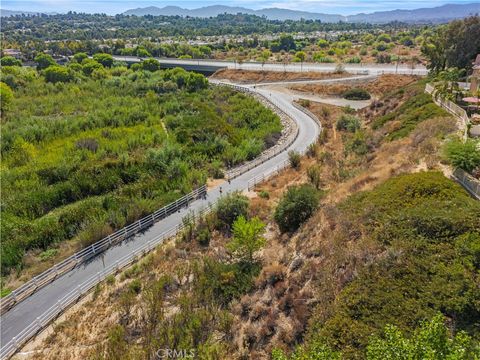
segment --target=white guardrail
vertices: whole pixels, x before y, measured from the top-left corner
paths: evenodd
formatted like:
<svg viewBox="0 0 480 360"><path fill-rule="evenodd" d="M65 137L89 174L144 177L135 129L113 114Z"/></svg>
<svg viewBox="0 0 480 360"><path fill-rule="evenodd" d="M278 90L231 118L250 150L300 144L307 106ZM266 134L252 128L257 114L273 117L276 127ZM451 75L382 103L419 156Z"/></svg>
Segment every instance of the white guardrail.
<svg viewBox="0 0 480 360"><path fill-rule="evenodd" d="M451 101L437 96L434 86L430 84L426 84L425 92L432 95L433 101L439 106L443 108L458 118L462 122L463 132L463 138L465 142L468 137L468 132L469 128L470 120L465 110Z"/></svg>
<svg viewBox="0 0 480 360"><path fill-rule="evenodd" d="M182 197L174 202L115 232L76 253L36 276L0 300L0 313L3 314L17 304L54 280L90 258L97 255L110 247L135 234L146 229L158 221L163 219L183 207L188 206L188 203L201 197L206 194L206 185L203 186ZM282 147L271 153L267 153L252 161L227 172L226 180L230 180L242 174L275 156L282 151L295 140L290 138ZM279 107L270 100L263 97L272 104L277 112L283 112ZM252 92L247 89L242 87L234 86L235 89L246 92ZM295 138L298 134L298 128L296 133Z"/></svg>
<svg viewBox="0 0 480 360"><path fill-rule="evenodd" d="M59 300L15 337L1 348L0 353L0 358L5 359L11 356L30 339L41 331L52 321L81 298L84 294L88 293L91 289L107 277L123 268L132 264L151 251L158 245L168 239L174 237L177 233L183 229L185 225L182 223L173 227L149 241L140 248L125 256L88 279L74 289ZM201 216L212 210L210 205L206 207L199 212L198 211L197 216Z"/></svg>
<svg viewBox="0 0 480 360"><path fill-rule="evenodd" d="M453 175L454 179L458 181L470 194L478 200L480 200L480 180L475 179L475 178L463 170L459 168L455 169L452 175Z"/></svg>
<svg viewBox="0 0 480 360"><path fill-rule="evenodd" d="M470 125L470 119L464 109L449 100L441 98L436 95L434 86L426 83L425 92L431 94L434 102L439 106L443 108L458 118L462 122L463 132L463 139L465 142L468 138L468 133ZM480 181L476 179L458 167L452 174L453 179L460 183L472 196L479 200L480 200Z"/></svg>
<svg viewBox="0 0 480 360"><path fill-rule="evenodd" d="M82 283L59 300L15 337L0 349L0 358L5 359L10 357L28 341L42 330L95 286L108 276L133 263L156 248L160 243L177 235L185 226L182 222L155 237L138 249L120 259L114 264L107 267ZM78 263L86 260L105 250L112 245L150 226L156 221L165 217L184 206L188 206L189 202L204 196L206 192L206 186L204 185L163 208L158 210L146 217L110 235L96 243L77 253L46 271L14 291L2 300L2 312L5 300L14 299L13 305L19 301L21 294L24 294L22 299L28 297L41 287L51 282L57 277L75 267ZM265 179L285 168L288 164L288 159L274 169L260 176ZM212 210L214 204L210 204L197 212L196 217L203 216ZM319 124L318 118L307 110L294 103L295 107L304 112ZM289 116L269 99L264 97L278 111L287 116ZM248 188L255 183L256 177L248 182ZM252 92L245 88L238 86L238 90ZM248 171L251 167L247 166L242 173ZM279 152L284 151L290 143ZM240 172L234 175L239 176ZM298 135L298 130L295 139Z"/></svg>
<svg viewBox="0 0 480 360"><path fill-rule="evenodd" d="M239 86L231 84L221 83L220 85L228 86L233 88L238 91L246 92L251 94L260 96L270 104L277 113L279 113L289 119L294 127L294 131L290 133L282 144L275 148L276 145L266 151L261 155L255 159L240 166L234 169L227 171L225 176L228 181L254 168L276 156L287 149L296 139L299 133L298 127L294 121L280 108L276 102L259 93L252 91L246 87Z"/></svg>
<svg viewBox="0 0 480 360"><path fill-rule="evenodd" d="M165 218L182 208L188 206L190 202L205 196L207 191L206 185L203 185L173 202L167 205L123 228L118 230L67 258L66 259L33 278L21 286L5 297L1 299L0 303L2 315L17 303L20 302L53 281L58 277L66 273L78 265L106 250L110 247L139 232L144 230L152 225L156 222Z"/></svg>
<svg viewBox="0 0 480 360"><path fill-rule="evenodd" d="M289 166L290 162L288 158L274 168L266 172L255 177L248 181L248 191L253 190L257 184L261 183L270 178L276 175ZM322 131L322 126L320 120L311 112L307 109L301 106L294 102L293 101L293 106L304 113L315 121L320 128L320 131ZM308 149L303 150L305 151L300 152L303 156L307 151Z"/></svg>

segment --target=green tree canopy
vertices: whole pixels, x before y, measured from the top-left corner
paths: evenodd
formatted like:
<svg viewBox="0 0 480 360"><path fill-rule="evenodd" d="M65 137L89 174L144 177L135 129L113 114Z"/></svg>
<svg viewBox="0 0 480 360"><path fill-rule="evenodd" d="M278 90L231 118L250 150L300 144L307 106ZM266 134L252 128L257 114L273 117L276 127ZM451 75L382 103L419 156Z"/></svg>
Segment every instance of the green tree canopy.
<svg viewBox="0 0 480 360"><path fill-rule="evenodd" d="M248 221L242 214L235 221L232 226L233 238L227 245L228 250L232 252L237 259L241 260L245 260L250 263L252 263L254 253L259 250L265 245L266 241L262 234L265 228L265 225L259 218L255 217Z"/></svg>
<svg viewBox="0 0 480 360"><path fill-rule="evenodd" d="M157 60L153 58L151 58L144 60L142 63L142 68L145 70L153 72L159 70L160 70L160 62Z"/></svg>
<svg viewBox="0 0 480 360"><path fill-rule="evenodd" d="M111 67L113 64L113 60L114 62L112 55L104 53L98 53L93 55L93 59L104 66L105 67Z"/></svg>
<svg viewBox="0 0 480 360"><path fill-rule="evenodd" d="M367 347L367 360L422 360L426 359L437 360L459 360L476 359L480 354L480 347L473 345L472 339L465 333L461 332L452 337L448 329L444 323L445 320L443 314L438 314L429 322L424 322L411 338L406 338L396 326L388 325L385 330L384 336L373 338Z"/></svg>
<svg viewBox="0 0 480 360"><path fill-rule="evenodd" d="M0 65L3 66L22 66L22 62L19 60L11 56L5 56L0 59Z"/></svg>
<svg viewBox="0 0 480 360"><path fill-rule="evenodd" d="M6 84L2 82L0 82L0 109L2 113L9 108L14 96L13 93L12 89Z"/></svg>
<svg viewBox="0 0 480 360"><path fill-rule="evenodd" d="M94 70L98 70L103 68L103 65L96 61L97 60L89 59L87 58L82 61L82 67L84 74L90 76L93 72Z"/></svg>
<svg viewBox="0 0 480 360"><path fill-rule="evenodd" d="M47 82L55 83L62 82L68 82L72 80L73 80L73 74L65 67L57 65L53 65L51 66L50 66L44 70L44 75Z"/></svg>
<svg viewBox="0 0 480 360"><path fill-rule="evenodd" d="M446 25L440 26L434 33L428 32L425 35L421 50L424 55L429 59L429 68L436 72L443 70L449 67L456 67L460 69L471 69L473 60L480 50L480 16L476 15L460 20L453 21Z"/></svg>
<svg viewBox="0 0 480 360"><path fill-rule="evenodd" d="M84 52L79 52L75 54L74 53L73 60L78 63L82 63L83 60L88 58L88 55Z"/></svg>
<svg viewBox="0 0 480 360"><path fill-rule="evenodd" d="M40 70L46 69L48 67L52 65L56 65L56 63L50 54L40 54L36 56L34 60L37 64L37 69Z"/></svg>

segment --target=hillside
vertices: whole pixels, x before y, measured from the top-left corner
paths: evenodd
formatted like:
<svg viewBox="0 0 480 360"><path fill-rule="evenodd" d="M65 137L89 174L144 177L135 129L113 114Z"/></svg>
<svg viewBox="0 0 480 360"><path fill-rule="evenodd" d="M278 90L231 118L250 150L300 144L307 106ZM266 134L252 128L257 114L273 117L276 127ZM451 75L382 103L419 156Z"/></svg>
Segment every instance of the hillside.
<svg viewBox="0 0 480 360"><path fill-rule="evenodd" d="M216 5L192 9L187 9L176 6L168 6L161 8L153 6L127 10L122 14L140 16L149 15L203 17L213 17L224 13L231 14L237 14L239 13L252 15L263 16L271 20L318 20L324 22L354 22L385 23L396 21L409 23L422 22L447 22L452 19L463 18L480 12L480 3L473 3L469 4L448 4L436 7L415 9L411 10L395 10L379 12L375 12L368 14L359 14L348 16L337 14L316 13L278 8L266 8L258 10L254 10L242 7L233 7L221 5Z"/></svg>
<svg viewBox="0 0 480 360"><path fill-rule="evenodd" d="M109 278L80 304L72 309L34 343L24 349L27 358L67 359L72 358L138 359L148 357L165 348L194 349L200 359L269 359L272 353L281 360L299 344L305 344L303 351L317 354L299 359L375 359L365 348L379 345L370 336L380 336L388 324L395 325L408 338L426 321L446 321L450 332L466 331L461 345L470 357L470 336L479 340L480 312L478 244L480 233L480 203L472 200L461 187L443 174L442 142L457 131L455 120L423 96L424 82L396 86L369 108L355 114L351 110L305 101L300 102L319 117L324 129L316 145L310 148L307 156L292 162L292 166L250 192L227 196L212 214L195 222L186 218L187 230L127 270ZM290 197L300 197L312 206L303 221L286 231L281 224L304 212L294 210L285 218L292 204L285 201ZM247 248L239 247L239 239L257 234ZM248 220L238 220L244 214Z"/></svg>

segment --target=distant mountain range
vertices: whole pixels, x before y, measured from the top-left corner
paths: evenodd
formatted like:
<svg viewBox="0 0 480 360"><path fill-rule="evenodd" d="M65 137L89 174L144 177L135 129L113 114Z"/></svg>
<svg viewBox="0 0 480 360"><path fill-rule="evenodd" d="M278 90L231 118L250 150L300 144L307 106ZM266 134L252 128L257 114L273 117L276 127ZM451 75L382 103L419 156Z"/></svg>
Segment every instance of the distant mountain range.
<svg viewBox="0 0 480 360"><path fill-rule="evenodd" d="M458 18L463 18L470 15L480 13L480 2L467 4L447 4L442 6L431 8L423 8L411 10L397 10L378 12L367 14L362 13L350 16L345 16L338 14L315 13L309 12L276 8L269 8L258 10L254 10L241 7L233 7L221 5L216 5L192 9L186 9L175 6L168 6L161 8L153 6L128 10L122 14L139 16L148 15L180 16L201 17L213 17L223 13L234 14L241 13L262 16L272 20L319 20L323 22L337 22L341 21L350 22L359 22L384 23L393 21L410 22L443 22Z"/></svg>
<svg viewBox="0 0 480 360"><path fill-rule="evenodd" d="M307 19L320 20L326 22L338 22L346 19L340 15L323 14L277 8L269 8L258 10L254 10L242 7L233 7L221 5L214 5L195 9L186 9L176 6L168 6L161 8L153 6L128 10L122 14L127 15L134 15L138 16L149 15L179 16L202 17L213 17L223 13L232 14L236 14L240 13L245 14L261 16L265 16L269 19L278 20L294 20Z"/></svg>
<svg viewBox="0 0 480 360"><path fill-rule="evenodd" d="M396 10L377 12L368 14L362 13L350 16L346 16L338 14L330 14L301 11L277 8L267 8L258 10L254 10L242 7L234 7L222 5L216 5L192 9L187 9L176 6L168 6L160 8L153 6L128 10L123 13L125 15L134 15L138 16L151 15L157 16L161 15L165 16L214 17L220 14L238 14L238 13L262 16L272 20L319 20L323 22L356 22L385 23L395 21L413 23L432 22L434 23L445 22L458 18L463 18L467 16L480 13L480 2L467 4L448 4L431 8L422 8L411 10ZM0 9L0 14L2 17L19 15L23 14L28 15L36 15L40 12L18 11Z"/></svg>
<svg viewBox="0 0 480 360"><path fill-rule="evenodd" d="M53 15L58 14L53 12L47 13L40 12L22 11L16 11L12 10L0 9L0 16L2 17L6 17L20 15L25 15L30 16L44 14L49 15Z"/></svg>

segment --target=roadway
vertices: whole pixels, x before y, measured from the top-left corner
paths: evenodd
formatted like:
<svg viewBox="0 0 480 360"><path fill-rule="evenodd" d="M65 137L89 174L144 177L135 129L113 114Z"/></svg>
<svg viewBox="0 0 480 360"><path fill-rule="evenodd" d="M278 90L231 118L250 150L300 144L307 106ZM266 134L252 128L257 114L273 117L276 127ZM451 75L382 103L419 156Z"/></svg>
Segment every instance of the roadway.
<svg viewBox="0 0 480 360"><path fill-rule="evenodd" d="M208 70L213 71L226 68L231 69L254 70L259 70L283 72L283 71L296 72L306 71L321 72L333 72L338 64L332 63L287 63L289 64L277 63L243 62L242 64L232 61L201 59L185 59L163 58L155 58L160 62L163 67L182 67L188 70L196 70L204 71ZM343 64L345 71L357 74L364 74L377 75L385 73L394 74L427 75L429 71L422 65L417 65L413 68L407 65L401 64L383 64L368 63L364 64ZM131 63L140 62L145 59L131 56L114 56L115 60Z"/></svg>
<svg viewBox="0 0 480 360"><path fill-rule="evenodd" d="M247 188L249 180L273 169L289 157L286 150L273 158L232 180L230 184L225 182L209 190L207 198L193 202L188 209L184 209L160 221L144 232L133 237L109 249L97 257L92 259L86 263L75 268L38 291L28 298L18 304L0 317L1 329L0 340L3 347L15 337L24 329L55 304L67 293L75 291L82 282L101 271L105 268L117 262L117 260L140 248L151 239L159 234L175 227L182 222L182 218L191 211L198 211L217 200L221 195L221 186L223 194L237 190L243 191ZM274 103L298 123L299 131L298 137L288 148L288 150L304 151L308 145L316 140L320 132L320 127L313 119L292 105L292 97L288 94L260 88L252 89L272 99Z"/></svg>

